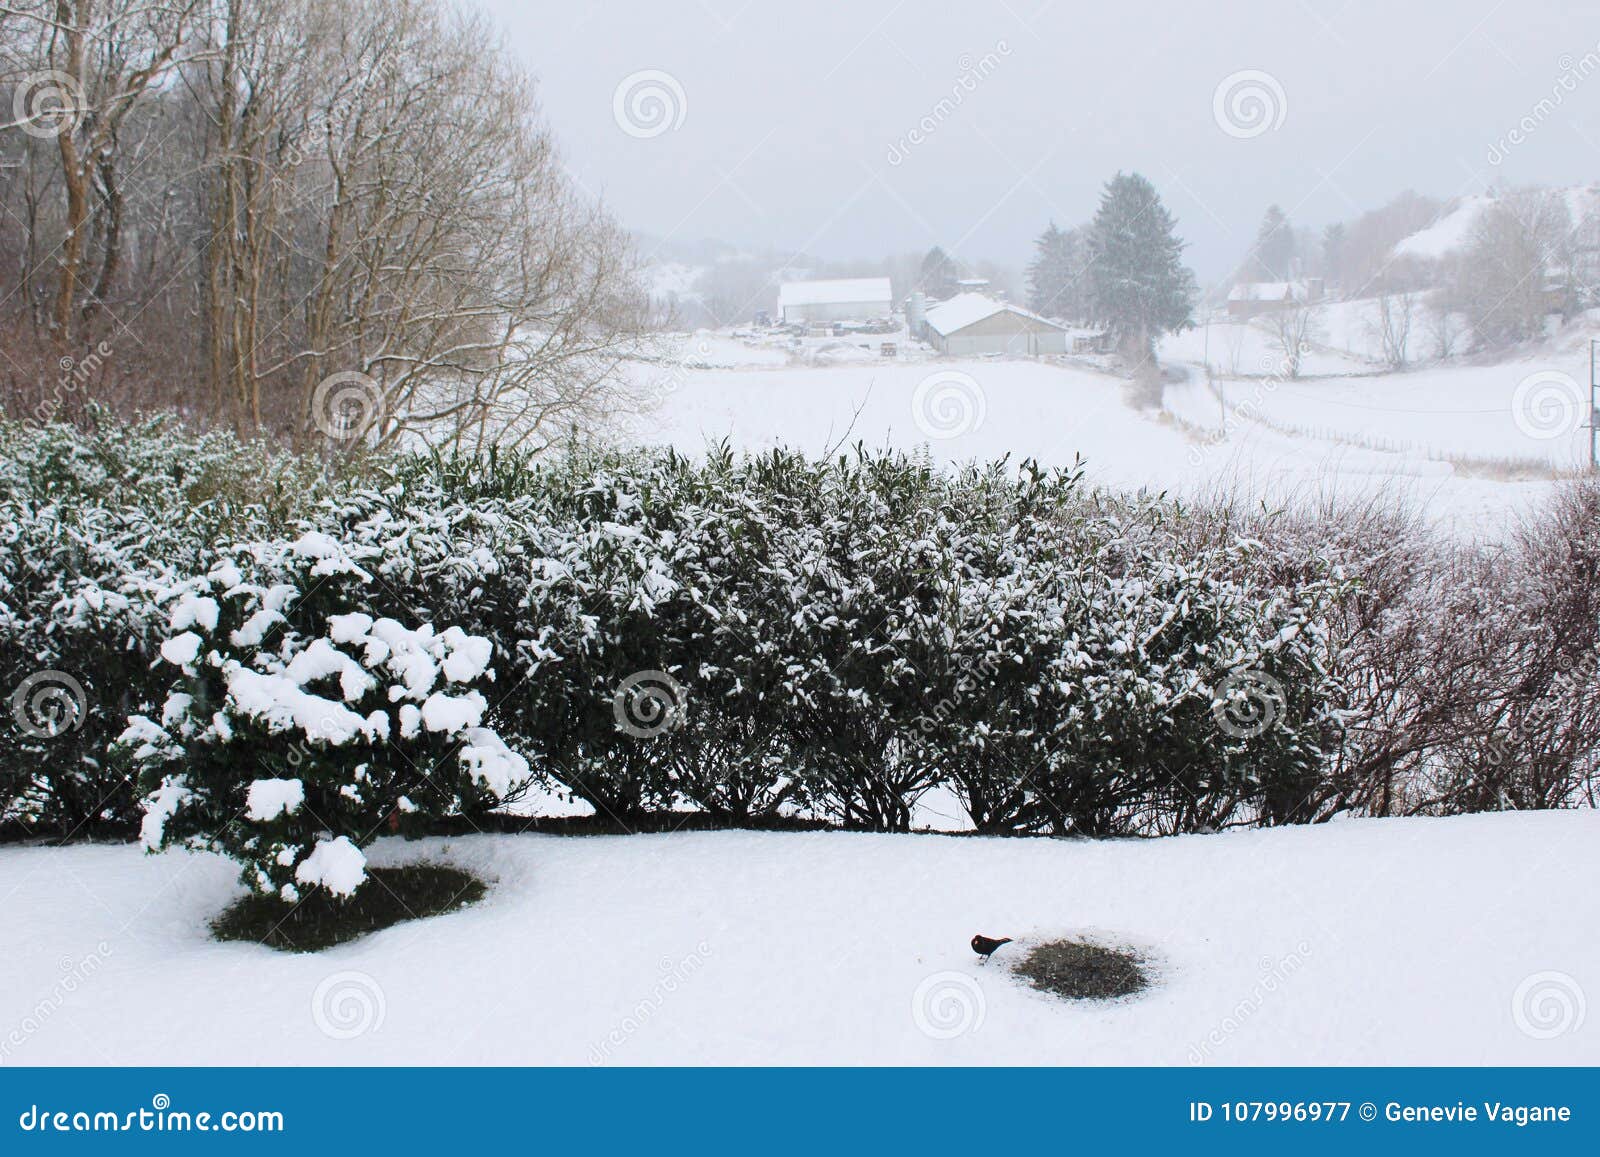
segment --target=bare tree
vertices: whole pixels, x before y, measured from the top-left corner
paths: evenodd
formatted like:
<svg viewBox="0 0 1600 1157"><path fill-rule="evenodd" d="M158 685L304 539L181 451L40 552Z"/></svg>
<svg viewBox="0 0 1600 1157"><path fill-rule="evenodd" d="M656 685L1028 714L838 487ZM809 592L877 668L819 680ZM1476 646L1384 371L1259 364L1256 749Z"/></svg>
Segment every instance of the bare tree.
<svg viewBox="0 0 1600 1157"><path fill-rule="evenodd" d="M1303 358L1309 351L1318 327L1318 320L1314 308L1302 305L1296 305L1267 314L1265 322L1280 357L1278 373L1291 379L1300 377Z"/></svg>
<svg viewBox="0 0 1600 1157"><path fill-rule="evenodd" d="M1380 348L1384 364L1392 370L1404 369L1409 361L1408 351L1416 306L1416 295L1410 292L1381 295L1377 300L1369 327Z"/></svg>
<svg viewBox="0 0 1600 1157"><path fill-rule="evenodd" d="M1425 313L1428 333L1432 340L1436 358L1441 361L1447 361L1453 356L1461 336L1461 325L1448 294L1435 291L1427 296Z"/></svg>
<svg viewBox="0 0 1600 1157"><path fill-rule="evenodd" d="M1564 199L1558 194L1536 191L1502 197L1478 216L1467 251L1455 267L1451 295L1468 319L1476 346L1501 346L1539 335L1549 313L1569 313L1575 304L1570 279L1573 251L1572 221Z"/></svg>
<svg viewBox="0 0 1600 1157"><path fill-rule="evenodd" d="M117 341L116 371L126 379L143 371L142 388L102 394L114 403L167 405L189 415L339 453L411 438L539 443L631 404L622 370L644 308L629 240L597 202L577 192L565 174L525 76L483 18L448 0L0 0L0 78L19 85L44 76L54 85L0 133L0 164L17 176L0 184L0 254L20 275L0 289L10 369L24 361L18 326L41 328L38 356L15 373L25 383L61 359L43 347L111 334Z"/></svg>
<svg viewBox="0 0 1600 1157"><path fill-rule="evenodd" d="M20 115L9 127L31 132L50 131L58 153L65 211L60 241L54 252L58 278L51 324L60 342L70 341L79 307L91 312L115 279L122 257L125 198L119 180L119 133L130 114L181 64L188 31L203 0L34 0L5 6L4 13L33 30L36 70L21 80L26 96ZM100 266L92 288L85 286L94 200L99 199Z"/></svg>
<svg viewBox="0 0 1600 1157"><path fill-rule="evenodd" d="M307 304L305 338L281 366L298 365L299 437L327 433L317 393L330 374L357 372L374 384L369 439L383 445L413 433L433 439L548 441L552 428L595 419L618 380L617 372L641 304L627 240L601 209L576 194L561 169L550 134L538 120L528 80L497 52L493 32L482 20L416 0L341 6L338 38L330 40L327 75L359 79L324 93L313 111L321 152L296 170L296 195L317 205L316 276Z"/></svg>

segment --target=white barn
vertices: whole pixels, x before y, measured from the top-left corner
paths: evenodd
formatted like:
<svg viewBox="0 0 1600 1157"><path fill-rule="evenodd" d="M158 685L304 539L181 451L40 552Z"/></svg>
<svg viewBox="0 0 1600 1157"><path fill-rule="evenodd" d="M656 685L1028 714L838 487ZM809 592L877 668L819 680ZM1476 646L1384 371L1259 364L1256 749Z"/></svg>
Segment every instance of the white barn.
<svg viewBox="0 0 1600 1157"><path fill-rule="evenodd" d="M779 312L784 323L797 323L848 321L860 321L889 316L892 306L892 292L889 278L850 279L786 282L779 289Z"/></svg>
<svg viewBox="0 0 1600 1157"><path fill-rule="evenodd" d="M961 294L928 309L924 323L925 337L939 352L952 355L997 354L1030 355L1067 353L1069 335L1065 327L1015 305L977 294Z"/></svg>

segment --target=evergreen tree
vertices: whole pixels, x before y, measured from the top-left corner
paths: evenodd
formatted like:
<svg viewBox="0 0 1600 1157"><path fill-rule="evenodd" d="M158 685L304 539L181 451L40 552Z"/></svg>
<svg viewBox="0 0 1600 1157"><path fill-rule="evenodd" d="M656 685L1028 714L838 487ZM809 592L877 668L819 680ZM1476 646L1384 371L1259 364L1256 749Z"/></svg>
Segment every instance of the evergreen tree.
<svg viewBox="0 0 1600 1157"><path fill-rule="evenodd" d="M1296 245L1293 229L1280 206L1272 205L1267 210L1260 225L1253 253L1253 271L1256 277L1266 281L1285 281L1291 278L1294 266Z"/></svg>
<svg viewBox="0 0 1600 1157"><path fill-rule="evenodd" d="M1323 274L1332 287L1342 287L1344 276L1346 230L1344 225L1336 222L1327 226L1323 233L1322 242Z"/></svg>
<svg viewBox="0 0 1600 1157"><path fill-rule="evenodd" d="M919 279L919 288L932 298L946 298L954 295L959 289L958 282L962 274L957 262L939 246L934 246L924 258Z"/></svg>
<svg viewBox="0 0 1600 1157"><path fill-rule="evenodd" d="M1175 236L1175 221L1148 180L1137 174L1117 174L1105 186L1098 211L1088 231L1089 281L1094 319L1107 327L1127 355L1139 362L1153 360L1155 340L1164 334L1190 328L1196 287L1193 274L1180 263L1184 243Z"/></svg>
<svg viewBox="0 0 1600 1157"><path fill-rule="evenodd" d="M1052 221L1035 242L1036 253L1027 270L1030 309L1044 316L1080 320L1087 315L1086 245L1080 229L1061 230Z"/></svg>

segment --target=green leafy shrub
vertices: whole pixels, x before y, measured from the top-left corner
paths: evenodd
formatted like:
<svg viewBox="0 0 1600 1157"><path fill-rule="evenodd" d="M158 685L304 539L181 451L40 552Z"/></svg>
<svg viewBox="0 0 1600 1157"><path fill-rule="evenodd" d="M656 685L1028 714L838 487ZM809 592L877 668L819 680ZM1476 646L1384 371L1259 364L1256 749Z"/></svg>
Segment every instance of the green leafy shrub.
<svg viewBox="0 0 1600 1157"><path fill-rule="evenodd" d="M411 626L361 610L370 575L338 542L312 531L285 545L269 544L222 563L170 599L169 635L161 647L162 660L181 673L158 718L136 717L120 740L140 770L146 802L141 838L152 851L178 845L218 850L244 865L242 878L253 893L292 902L313 887L339 898L353 894L367 878L362 848L381 833L497 804L530 776L527 763L487 725L494 690L490 641L455 627Z"/></svg>
<svg viewBox="0 0 1600 1157"><path fill-rule="evenodd" d="M190 434L168 420L123 426L107 422L86 433L67 426L0 422L0 708L0 819L18 833L64 836L129 825L138 817L137 796L126 773L106 760L107 748L133 713L149 711L164 696L166 676L152 668L166 629L160 595L205 570L214 543L221 538L269 536L281 531L293 510L316 500L325 486L303 463L221 434Z"/></svg>
<svg viewBox="0 0 1600 1157"><path fill-rule="evenodd" d="M930 796L953 792L980 832L1140 835L1319 819L1344 806L1335 774L1346 751L1353 678L1348 611L1362 591L1333 547L1151 496L1120 498L1086 488L1078 473L1000 462L947 471L919 456L858 450L824 462L782 450L744 457L718 446L697 460L655 450L373 458L359 478L327 481L234 442L153 427L88 435L54 430L0 473L8 539L0 556L0 612L17 628L0 638L0 666L14 687L45 666L84 674L85 723L61 737L11 744L0 803L15 817L135 816L136 797L106 746L136 716L120 754L137 753L152 844L199 843L245 859L251 888L276 896L321 880L319 843L356 852L378 832L423 830L443 817L477 817L516 798L529 781L579 798L622 825L689 809L735 824L794 818L876 830L906 830ZM414 729L406 720L435 692L482 703L447 727ZM377 652L426 654L444 682L413 693ZM473 729L493 733L496 775L478 775L451 753ZM470 651L474 674L457 685L443 671ZM287 698L252 699L265 680ZM316 700L314 718L286 706Z"/></svg>

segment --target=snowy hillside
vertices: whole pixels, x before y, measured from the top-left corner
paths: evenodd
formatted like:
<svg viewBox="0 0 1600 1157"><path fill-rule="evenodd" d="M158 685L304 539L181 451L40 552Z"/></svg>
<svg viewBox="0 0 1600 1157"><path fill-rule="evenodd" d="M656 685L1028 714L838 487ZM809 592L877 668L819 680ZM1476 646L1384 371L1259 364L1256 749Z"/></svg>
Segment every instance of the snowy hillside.
<svg viewBox="0 0 1600 1157"><path fill-rule="evenodd" d="M1470 237L1472 228L1483 209L1494 202L1490 196L1475 196L1466 198L1428 227L1406 238L1394 247L1396 255L1436 259L1463 248Z"/></svg>
<svg viewBox="0 0 1600 1157"><path fill-rule="evenodd" d="M677 300L698 300L699 296L696 286L703 272L702 268L678 262L661 262L647 267L643 272L643 280L648 294L653 302L669 302Z"/></svg>
<svg viewBox="0 0 1600 1157"><path fill-rule="evenodd" d="M213 856L144 856L131 847L0 848L0 888L8 915L0 934L0 1024L31 1026L4 1057L8 1063L577 1064L743 1063L1078 1064L1600 1064L1600 1024L1578 1020L1572 1002L1600 989L1600 901L1588 883L1600 869L1600 819L1588 812L1483 815L1443 820L1378 820L1152 841L1084 842L897 836L723 833L581 838L522 836L379 843L378 861L437 859L467 866L495 882L477 907L389 929L325 953L299 956L207 939L204 924L236 894L235 867ZM1160 979L1148 993L1110 1005L1065 1004L1032 991L1005 971L1006 949L983 968L966 945L974 931L1028 938L1072 931L1144 950Z"/></svg>
<svg viewBox="0 0 1600 1157"><path fill-rule="evenodd" d="M1396 255L1432 259L1438 259L1461 250L1470 242L1473 229L1484 209L1493 204L1496 198L1488 195L1478 195L1463 198L1431 225L1406 238L1395 246ZM1558 190L1564 199L1574 225L1600 210L1600 186L1576 186Z"/></svg>

